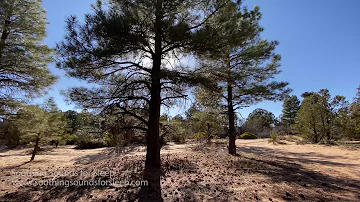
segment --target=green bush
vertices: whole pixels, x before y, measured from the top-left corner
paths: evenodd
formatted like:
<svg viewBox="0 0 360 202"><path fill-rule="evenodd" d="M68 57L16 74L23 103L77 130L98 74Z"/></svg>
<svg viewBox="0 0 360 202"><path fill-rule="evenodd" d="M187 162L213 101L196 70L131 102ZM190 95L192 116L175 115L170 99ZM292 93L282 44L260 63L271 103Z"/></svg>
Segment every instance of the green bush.
<svg viewBox="0 0 360 202"><path fill-rule="evenodd" d="M196 133L193 137L195 139L199 139L204 137L206 133L204 132L200 132Z"/></svg>
<svg viewBox="0 0 360 202"><path fill-rule="evenodd" d="M9 122L0 122L0 138L5 141L5 145L11 148L15 147L22 144L27 144L27 142L23 143L22 141L21 143L21 134L18 128L13 123Z"/></svg>
<svg viewBox="0 0 360 202"><path fill-rule="evenodd" d="M240 135L240 139L257 139L257 136L255 134L248 132L246 132Z"/></svg>
<svg viewBox="0 0 360 202"><path fill-rule="evenodd" d="M181 144L185 143L185 138L182 134L176 133L177 134L173 134L169 137L172 139L170 140L176 143L183 143Z"/></svg>
<svg viewBox="0 0 360 202"><path fill-rule="evenodd" d="M108 135L101 133L101 131L97 128L95 128L91 126L87 127L86 127L79 129L75 135L76 135L78 139L76 143L78 149L93 149L98 148L105 147L109 146L107 140L108 142L109 137L106 136Z"/></svg>
<svg viewBox="0 0 360 202"><path fill-rule="evenodd" d="M77 136L73 135L65 135L63 139L64 139L65 145L75 145L78 139Z"/></svg>
<svg viewBox="0 0 360 202"><path fill-rule="evenodd" d="M275 144L279 142L279 137L277 133L273 132L270 134L270 138L269 142L273 142L271 143Z"/></svg>

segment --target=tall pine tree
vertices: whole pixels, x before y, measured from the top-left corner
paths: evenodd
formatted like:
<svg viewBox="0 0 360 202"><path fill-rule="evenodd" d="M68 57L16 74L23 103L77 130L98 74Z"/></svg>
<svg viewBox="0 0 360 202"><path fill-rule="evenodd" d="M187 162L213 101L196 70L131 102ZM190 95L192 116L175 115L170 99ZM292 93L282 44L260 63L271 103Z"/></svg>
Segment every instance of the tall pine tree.
<svg viewBox="0 0 360 202"><path fill-rule="evenodd" d="M295 120L297 116L297 113L300 108L300 101L297 97L296 95L293 95L288 97L284 100L282 113L281 120L282 124L289 127L290 126L295 123Z"/></svg>
<svg viewBox="0 0 360 202"><path fill-rule="evenodd" d="M236 141L235 126L235 114L236 110L254 104L263 100L279 100L284 98L291 90L287 88L288 82L278 82L274 81L274 76L280 73L279 67L280 55L275 54L275 49L278 44L278 41L269 41L261 39L260 35L263 29L259 24L261 17L259 7L255 7L253 10L249 10L245 7L241 8L238 4L228 4L217 17L212 20L212 23L221 29L221 38L227 45L222 47L222 53L209 55L203 63L201 70L214 80L218 81L219 87L223 90L217 96L222 98L221 104L227 107L229 134L229 153L234 155L236 152L235 139ZM212 91L209 97L216 97Z"/></svg>
<svg viewBox="0 0 360 202"><path fill-rule="evenodd" d="M153 200L161 200L160 189L160 146L159 129L160 109L162 104L167 105L175 99L185 97L185 85L212 84L187 67L172 65L168 61L196 51L204 53L218 49L220 40L216 38L218 31L208 22L230 1L176 0L169 1L165 0L150 1L146 0L109 0L105 6L99 1L93 7L93 13L86 15L84 24L79 23L74 15L67 20L68 27L67 34L64 41L58 45L59 57L59 67L66 70L72 76L101 86L93 88L75 88L69 91L69 97L80 106L93 109L108 110L116 110L117 115L132 116L138 120L134 128L145 131L147 138L147 150L144 174L144 179L149 181L149 186L143 188L145 192L149 192Z"/></svg>

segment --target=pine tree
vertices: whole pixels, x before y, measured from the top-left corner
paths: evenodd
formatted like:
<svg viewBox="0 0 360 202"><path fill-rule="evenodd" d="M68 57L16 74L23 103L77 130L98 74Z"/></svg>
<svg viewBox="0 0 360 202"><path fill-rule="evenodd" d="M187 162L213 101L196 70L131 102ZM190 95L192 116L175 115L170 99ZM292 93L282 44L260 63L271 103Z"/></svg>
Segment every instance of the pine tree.
<svg viewBox="0 0 360 202"><path fill-rule="evenodd" d="M195 88L193 92L195 98L197 103L198 109L193 114L192 119L193 117L192 125L197 129L196 132L201 135L209 141L217 134L219 134L223 129L227 122L227 117L225 113L222 113L224 109L219 106L220 98L215 96L209 99L209 93L206 89L202 88Z"/></svg>
<svg viewBox="0 0 360 202"><path fill-rule="evenodd" d="M274 53L278 41L269 41L261 39L260 35L263 29L259 24L261 17L259 7L255 7L254 9L249 11L246 7L240 10L238 5L232 4L227 4L227 7L211 22L218 26L221 31L221 40L225 41L226 46L223 46L221 53L208 55L201 70L209 75L213 80L218 81L219 86L222 90L218 97L222 98L221 104L227 107L229 134L229 154L235 155L236 151L235 140L236 140L235 127L235 114L236 110L249 106L264 100L278 100L283 99L285 95L289 93L290 89L286 88L288 82L278 82L274 81L274 76L280 73L279 67L280 55ZM208 97L214 97L213 94Z"/></svg>
<svg viewBox="0 0 360 202"><path fill-rule="evenodd" d="M52 60L51 49L41 42L46 35L46 26L47 22L45 12L42 7L42 0L2 0L0 3L0 88L0 110L4 110L10 107L14 107L18 97L25 95L30 97L41 94L45 88L54 83L56 79L50 72L47 66Z"/></svg>
<svg viewBox="0 0 360 202"><path fill-rule="evenodd" d="M55 102L53 97L49 97L44 103L41 107L45 112L47 116L46 117L48 121L46 135L55 141L56 148L58 146L59 142L59 141L63 136L65 134L66 130L67 121L65 115L57 106Z"/></svg>
<svg viewBox="0 0 360 202"><path fill-rule="evenodd" d="M67 127L67 132L72 135L76 133L79 128L80 128L82 124L81 122L81 118L79 113L73 110L69 110L64 113L65 115L66 121L67 119L67 124L66 129Z"/></svg>
<svg viewBox="0 0 360 202"><path fill-rule="evenodd" d="M65 128L66 122L62 113L57 109L56 105L52 105L52 106L48 108L41 107L37 105L32 105L23 107L17 112L16 117L14 121L21 134L21 138L31 140L29 141L35 142L34 147L30 161L34 160L35 157L40 148L39 144L45 138L49 138L56 137L62 134ZM43 105L47 107L47 103L52 103L51 98Z"/></svg>
<svg viewBox="0 0 360 202"><path fill-rule="evenodd" d="M250 132L255 134L259 136L267 136L271 135L269 134L271 129L274 125L276 121L274 114L264 109L257 108L252 112L250 113L243 126L243 127L246 132ZM262 133L266 133L267 134L262 134Z"/></svg>
<svg viewBox="0 0 360 202"><path fill-rule="evenodd" d="M297 116L297 113L300 108L300 101L297 97L296 95L295 95L287 97L284 101L281 119L282 124L289 127L290 126L295 123L295 120Z"/></svg>
<svg viewBox="0 0 360 202"><path fill-rule="evenodd" d="M149 183L149 187L144 187L144 191L149 191L154 200L161 200L160 189L160 149L159 126L161 105L170 105L175 99L186 97L184 87L189 85L208 84L212 83L187 67L167 63L170 59L177 58L195 52L205 52L217 50L221 41L216 38L218 31L208 23L229 1L224 2L196 0L176 0L172 1L158 0L154 1L142 0L109 0L105 7L99 0L93 7L93 13L86 15L84 24L80 24L74 15L67 20L67 34L64 41L58 45L59 57L58 66L68 72L71 76L98 84L99 88L76 88L69 91L69 98L82 107L90 109L110 110L117 109L117 115L131 116L137 119L138 123L132 127L147 132L147 150L144 177Z"/></svg>
<svg viewBox="0 0 360 202"><path fill-rule="evenodd" d="M348 125L350 129L350 132L348 136L352 139L360 139L360 86L356 89L358 90L357 95L354 99L354 100L350 107L349 118L349 119Z"/></svg>
<svg viewBox="0 0 360 202"><path fill-rule="evenodd" d="M294 128L307 139L314 143L317 143L321 141L325 141L329 143L334 140L341 138L340 134L337 130L338 125L339 117L344 115L343 112L347 107L347 102L345 96L336 96L332 98L328 90L326 89L322 89L318 92L304 93L304 99L301 104L300 110L298 112L298 116L295 122Z"/></svg>

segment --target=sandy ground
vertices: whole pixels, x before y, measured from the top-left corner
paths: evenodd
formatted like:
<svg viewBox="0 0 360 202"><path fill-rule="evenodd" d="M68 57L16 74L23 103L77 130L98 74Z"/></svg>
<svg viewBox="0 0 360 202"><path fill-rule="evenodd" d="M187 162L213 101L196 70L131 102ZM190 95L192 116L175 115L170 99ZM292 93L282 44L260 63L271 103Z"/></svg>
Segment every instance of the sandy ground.
<svg viewBox="0 0 360 202"><path fill-rule="evenodd" d="M360 180L360 150L350 150L342 148L338 146L310 145L312 144L302 145L298 145L292 142L289 142L285 145L279 145L269 144L267 140L251 140L245 141L238 140L237 145L240 151L266 156L274 157L283 160L300 164L305 168L331 175L332 176Z"/></svg>
<svg viewBox="0 0 360 202"><path fill-rule="evenodd" d="M237 140L238 156L229 156L226 152L226 143L220 140L210 145L206 144L190 144L178 145L172 143L163 147L162 152L162 161L163 173L161 181L163 201L355 201L360 201L360 150L349 150L334 146L312 145L297 145L291 142L284 144L273 145L265 139L258 140ZM21 185L17 182L31 182L45 180L89 180L100 179L141 180L141 172L144 166L145 146L129 147L123 150L112 148L106 148L87 150L80 150L67 146L56 148L47 148L38 155L32 163L24 164L30 159L31 148L27 149L12 150L0 149L0 201L136 201L136 197L141 187L137 186L48 186L44 185L40 186ZM109 171L115 175L69 175L70 172L80 173L83 171L93 172L98 171ZM60 173L68 172L62 176L48 175L55 172ZM20 175L31 171L32 175ZM34 177L34 173L41 174Z"/></svg>

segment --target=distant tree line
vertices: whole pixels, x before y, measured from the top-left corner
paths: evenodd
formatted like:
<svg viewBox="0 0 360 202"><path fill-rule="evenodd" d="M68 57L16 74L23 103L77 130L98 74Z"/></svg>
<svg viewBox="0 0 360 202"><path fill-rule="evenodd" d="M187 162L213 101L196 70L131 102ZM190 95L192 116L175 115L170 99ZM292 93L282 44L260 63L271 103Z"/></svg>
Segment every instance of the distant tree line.
<svg viewBox="0 0 360 202"><path fill-rule="evenodd" d="M302 94L303 100L294 123L292 127L295 132L301 135L306 139L313 143L324 142L330 143L334 141L342 139L355 140L360 140L360 107L360 89L359 87L357 95L351 103L343 96L338 95L334 97L332 97L327 89L323 89L318 92L307 92Z"/></svg>

